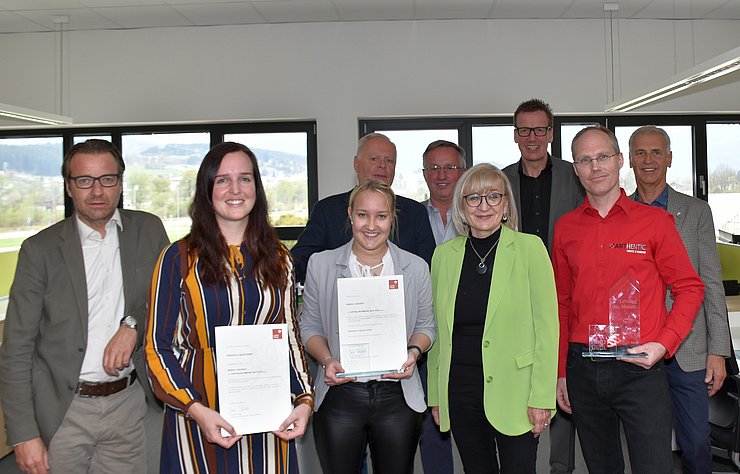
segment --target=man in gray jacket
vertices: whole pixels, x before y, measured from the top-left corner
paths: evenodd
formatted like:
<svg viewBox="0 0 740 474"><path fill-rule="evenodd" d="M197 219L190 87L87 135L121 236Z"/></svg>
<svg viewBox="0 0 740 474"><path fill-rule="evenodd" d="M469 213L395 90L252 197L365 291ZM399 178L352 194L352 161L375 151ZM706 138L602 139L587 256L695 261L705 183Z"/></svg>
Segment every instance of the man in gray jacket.
<svg viewBox="0 0 740 474"><path fill-rule="evenodd" d="M725 359L731 355L730 333L711 208L705 201L676 191L667 182L667 171L673 162L669 136L663 129L653 126L645 126L637 129L629 138L630 166L633 170L638 190L632 197L638 201L667 210L674 216L677 228L694 268L705 284L704 300L694 321L693 329L672 358L666 360L665 369L671 392L674 427L677 442L682 452L683 473L701 473L713 471L709 436L708 399L720 389L726 376ZM673 301L669 294L667 303L669 310Z"/></svg>
<svg viewBox="0 0 740 474"><path fill-rule="evenodd" d="M9 443L14 447L17 465L26 473L66 472L92 472L139 473L146 471L146 447L144 419L147 410L144 386L148 387L140 350L145 325L147 296L152 273L160 251L169 241L158 217L143 212L119 210L124 166L120 151L106 140L89 140L73 146L64 158L62 169L66 190L75 205L73 215L43 230L23 243L10 295L3 343L0 349L0 390Z"/></svg>

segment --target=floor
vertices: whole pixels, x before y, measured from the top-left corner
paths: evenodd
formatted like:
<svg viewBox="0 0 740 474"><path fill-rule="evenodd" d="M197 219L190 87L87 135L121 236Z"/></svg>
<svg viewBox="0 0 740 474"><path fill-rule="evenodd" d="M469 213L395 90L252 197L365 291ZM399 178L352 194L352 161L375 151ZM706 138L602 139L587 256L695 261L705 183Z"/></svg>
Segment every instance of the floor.
<svg viewBox="0 0 740 474"><path fill-rule="evenodd" d="M161 428L161 415L156 411L150 408L147 420L147 437L150 441L148 453L149 463L149 474L156 474L158 470L159 440ZM322 474L317 461L311 433L307 433L299 443L299 461L302 474ZM548 473L549 439L548 433L544 432L539 447L538 455L537 472L542 473ZM16 467L14 456L11 454L0 460L0 474L14 474L22 472ZM727 462L716 461L713 472L738 472ZM577 446L575 474L588 473L579 450ZM459 458L455 450L455 472L459 474L463 473ZM680 460L676 454L674 474L681 474ZM414 474L424 474L417 453L417 461ZM628 468L627 473L631 473Z"/></svg>

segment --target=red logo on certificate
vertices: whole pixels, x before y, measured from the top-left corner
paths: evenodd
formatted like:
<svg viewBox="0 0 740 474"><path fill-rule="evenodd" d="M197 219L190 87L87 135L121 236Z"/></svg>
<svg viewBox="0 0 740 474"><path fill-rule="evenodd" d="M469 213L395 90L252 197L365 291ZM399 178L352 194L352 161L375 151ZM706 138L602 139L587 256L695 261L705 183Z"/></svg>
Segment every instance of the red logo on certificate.
<svg viewBox="0 0 740 474"><path fill-rule="evenodd" d="M273 339L282 339L283 335L282 333L282 329L273 329L272 331Z"/></svg>
<svg viewBox="0 0 740 474"><path fill-rule="evenodd" d="M399 288L398 280L389 280L389 289L393 290Z"/></svg>

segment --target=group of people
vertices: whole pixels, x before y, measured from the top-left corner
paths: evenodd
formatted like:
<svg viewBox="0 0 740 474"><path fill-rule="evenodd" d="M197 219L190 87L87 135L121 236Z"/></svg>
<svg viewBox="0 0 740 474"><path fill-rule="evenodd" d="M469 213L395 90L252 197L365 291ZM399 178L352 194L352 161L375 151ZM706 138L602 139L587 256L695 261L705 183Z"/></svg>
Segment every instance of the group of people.
<svg viewBox="0 0 740 474"><path fill-rule="evenodd" d="M381 133L361 137L353 163L358 183L352 190L320 200L292 251L283 246L268 219L268 204L255 153L242 144L228 142L214 146L201 162L190 212L192 228L186 237L170 245L160 220L148 213L119 209L125 165L119 151L108 141L93 139L73 146L64 157L62 174L76 213L23 242L11 294L0 356L0 390L9 441L23 472L142 472L146 469L145 398L164 402L160 472L299 472L294 440L304 434L311 419L318 457L324 473L362 472L368 445L374 473L411 473L418 446L425 473L453 473L451 431L466 473L535 472L539 437L549 427L551 472L573 472L576 430L589 473L624 472L619 426L624 428L633 472L672 473L671 426L675 428L685 472L711 472L707 399L723 385L730 340L711 213L707 203L674 191L665 180L671 163L670 138L660 127L640 127L630 138L629 163L635 173L637 192L628 197L618 184L624 160L613 132L603 127L586 127L572 140L572 164L549 154L554 120L549 105L534 98L521 104L514 114L514 137L522 158L502 170L486 162L467 169L465 150L450 141L430 142L421 159L430 198L422 204L392 192L397 155L395 145ZM292 411L274 432L241 436L219 413L215 342L216 326L286 323L289 352ZM338 279L403 275L406 358L392 375L346 376L340 353ZM639 281L640 343L625 350L643 357L588 358L590 326L608 324L610 290L626 274ZM295 282L305 282L300 315ZM318 364L310 375L309 356Z"/></svg>

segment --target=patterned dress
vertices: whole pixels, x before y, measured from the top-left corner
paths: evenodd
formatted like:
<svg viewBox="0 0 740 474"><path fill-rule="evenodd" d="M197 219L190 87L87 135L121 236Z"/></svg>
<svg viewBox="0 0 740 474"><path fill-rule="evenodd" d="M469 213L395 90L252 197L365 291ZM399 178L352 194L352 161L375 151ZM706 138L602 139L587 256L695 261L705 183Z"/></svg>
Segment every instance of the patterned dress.
<svg viewBox="0 0 740 474"><path fill-rule="evenodd" d="M264 287L250 275L252 259L245 246L230 248L229 266L232 271L231 282L205 286L200 279L201 265L197 257L188 258L185 243L182 239L163 250L153 276L150 299L150 314L145 340L148 373L156 396L165 403L160 473L298 473L298 467L294 442L286 442L270 433L247 435L228 450L206 441L195 422L184 414L195 400L218 412L215 351L215 326L287 323L291 372L291 390L294 402L312 394L304 353L297 334L292 266L289 264L288 286L282 293L271 287Z"/></svg>

